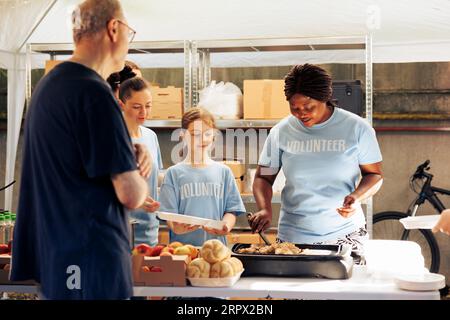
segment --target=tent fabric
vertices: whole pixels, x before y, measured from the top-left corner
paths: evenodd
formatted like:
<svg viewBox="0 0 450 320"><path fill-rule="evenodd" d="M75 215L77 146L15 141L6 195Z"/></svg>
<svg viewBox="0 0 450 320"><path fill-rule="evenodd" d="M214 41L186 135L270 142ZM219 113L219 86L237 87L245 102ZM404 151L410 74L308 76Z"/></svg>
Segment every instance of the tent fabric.
<svg viewBox="0 0 450 320"><path fill-rule="evenodd" d="M4 0L0 2L0 31L0 50L12 52L16 52L20 47L29 35L35 25L39 20L52 1L50 0Z"/></svg>
<svg viewBox="0 0 450 320"><path fill-rule="evenodd" d="M173 0L169 1L153 0L121 0L129 25L137 30L136 41L199 40L269 38L351 36L373 34L373 62L405 62L450 61L450 1L446 0L377 0L344 0L340 1L318 0L314 1L300 0L234 0L222 1L200 0ZM25 97L25 70L24 43L45 44L72 43L70 20L71 12L81 0L0 0L0 68L8 69L8 123L6 184L14 177L14 165ZM364 62L364 51L336 51L225 53L211 54L211 67L224 67L286 65L302 62L320 63L339 62L351 63ZM183 54L142 54L129 57L143 67L183 67L184 60ZM32 55L32 66L42 68L49 55ZM4 207L11 210L12 188L7 188Z"/></svg>
<svg viewBox="0 0 450 320"><path fill-rule="evenodd" d="M245 0L212 1L208 0L173 0L169 1L143 0L121 0L129 24L137 31L135 41L197 40L305 37L318 37L364 35L373 32L373 62L450 61L450 1L442 0L399 0L395 1L383 0L347 0L337 1L319 0L315 1L297 0ZM29 40L33 43L68 43L72 42L70 27L70 12L79 1L75 0L57 1L57 3ZM261 61L271 60L273 65L278 63L277 57L270 58L270 54L260 54ZM228 58L227 62L230 67L242 65L237 55L235 59ZM159 67L158 61L153 64L149 56L143 65ZM330 56L325 56L330 62L337 54L330 52ZM353 61L344 57L344 62ZM166 59L160 62L166 64Z"/></svg>
<svg viewBox="0 0 450 320"><path fill-rule="evenodd" d="M7 103L8 122L7 131L7 145L5 179L5 186L14 180L15 163L22 119L23 110L25 105L25 94L26 72L25 64L26 58L24 54L16 54L14 57L14 63L13 67L8 69L7 78L8 76L8 83L7 88L8 92ZM12 204L14 185L5 190L5 204L4 208L8 210L12 210Z"/></svg>
<svg viewBox="0 0 450 320"><path fill-rule="evenodd" d="M23 110L25 103L26 71L25 65L26 61L26 56L22 53L18 52L23 44L43 15L51 2L50 0L6 0L0 2L0 38L0 67L7 69L7 113L8 117L7 122L7 146L6 155L5 186L14 180L15 164ZM13 185L5 190L5 201L4 208L8 210L12 210L12 202L14 187Z"/></svg>

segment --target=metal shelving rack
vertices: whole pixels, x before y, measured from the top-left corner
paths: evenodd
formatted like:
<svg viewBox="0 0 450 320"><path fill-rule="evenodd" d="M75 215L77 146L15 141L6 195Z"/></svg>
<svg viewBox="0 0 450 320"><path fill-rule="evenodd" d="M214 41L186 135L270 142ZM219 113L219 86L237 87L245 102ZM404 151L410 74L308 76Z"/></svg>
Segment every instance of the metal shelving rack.
<svg viewBox="0 0 450 320"><path fill-rule="evenodd" d="M373 101L372 96L372 34L362 36L353 36L306 38L239 39L229 40L216 40L137 42L130 44L130 53L184 53L184 110L198 104L198 92L211 82L211 53L242 52L287 51L349 50L365 50L365 67L366 119L372 126L372 118L373 112L372 105ZM27 62L26 97L28 102L31 95L31 55L35 52L49 54L52 60L57 55L69 54L73 53L73 44L27 44ZM242 120L217 120L219 129L236 128L272 128L279 120ZM154 129L168 129L180 127L180 120L146 120L145 125ZM370 237L372 234L372 221L373 213L372 198L366 201L366 213L367 227ZM247 194L242 197L247 202L254 202L253 195ZM273 202L280 203L280 196L276 195Z"/></svg>
<svg viewBox="0 0 450 320"><path fill-rule="evenodd" d="M317 38L288 38L254 39L216 40L207 40L191 41L191 57L194 55L193 61L190 72L192 77L200 80L197 82L193 82L191 89L193 93L192 105L196 105L197 92L209 84L211 79L211 53L244 52L285 51L306 51L329 50L364 50L365 74L365 82L366 104L365 108L366 120L373 126L373 82L372 65L373 61L372 52L372 34L362 36L323 37ZM277 120L218 120L217 122L219 129L234 128L270 128L278 122ZM372 197L363 202L366 207L366 215L367 227L370 238L372 235L372 226L373 210ZM145 124L152 127L173 127L179 125L177 122L153 121ZM243 195L244 202L254 202L253 195ZM280 203L280 195L277 194L272 201L275 203Z"/></svg>

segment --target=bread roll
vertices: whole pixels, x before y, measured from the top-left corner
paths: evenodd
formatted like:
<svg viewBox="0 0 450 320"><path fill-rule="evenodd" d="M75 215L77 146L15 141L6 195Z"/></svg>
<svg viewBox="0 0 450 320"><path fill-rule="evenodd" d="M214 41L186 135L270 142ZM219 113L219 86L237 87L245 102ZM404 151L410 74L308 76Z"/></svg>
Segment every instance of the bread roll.
<svg viewBox="0 0 450 320"><path fill-rule="evenodd" d="M231 259L225 259L227 260L220 261L216 263L211 266L210 277L213 278L220 278L231 277L235 275L234 267L234 263L229 260Z"/></svg>
<svg viewBox="0 0 450 320"><path fill-rule="evenodd" d="M231 255L231 251L220 241L216 239L212 239L205 242L202 247L201 252L201 257L211 264L218 263L216 262L222 261L230 257Z"/></svg>
<svg viewBox="0 0 450 320"><path fill-rule="evenodd" d="M235 275L236 274L240 273L243 269L243 265L241 261L237 258L236 257L232 257L227 260L232 264Z"/></svg>
<svg viewBox="0 0 450 320"><path fill-rule="evenodd" d="M202 258L197 258L192 261L189 264L187 268L187 277L192 278L209 278L210 272L210 264Z"/></svg>

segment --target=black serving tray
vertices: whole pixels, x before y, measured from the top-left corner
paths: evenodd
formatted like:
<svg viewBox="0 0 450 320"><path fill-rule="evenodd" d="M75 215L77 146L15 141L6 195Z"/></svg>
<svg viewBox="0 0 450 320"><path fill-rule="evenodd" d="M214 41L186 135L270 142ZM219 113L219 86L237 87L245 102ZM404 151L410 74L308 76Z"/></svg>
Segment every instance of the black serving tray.
<svg viewBox="0 0 450 320"><path fill-rule="evenodd" d="M332 253L324 255L275 255L242 253L238 253L237 250L250 247L250 244L237 243L232 248L232 255L242 261L245 270L242 276L270 276L293 277L314 277L332 279L347 279L351 277L354 262L351 256L351 247L339 245L324 245L302 244L296 244L297 248L306 249L328 250Z"/></svg>

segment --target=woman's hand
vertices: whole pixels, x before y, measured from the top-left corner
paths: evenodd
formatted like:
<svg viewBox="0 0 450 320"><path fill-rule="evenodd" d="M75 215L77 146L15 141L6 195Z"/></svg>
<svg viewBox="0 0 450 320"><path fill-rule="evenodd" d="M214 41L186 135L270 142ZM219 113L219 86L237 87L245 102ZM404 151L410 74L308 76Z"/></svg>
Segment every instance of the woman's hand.
<svg viewBox="0 0 450 320"><path fill-rule="evenodd" d="M253 232L258 232L256 233L262 232L269 228L270 225L272 220L272 213L267 210L264 209L255 213L249 218L249 222Z"/></svg>
<svg viewBox="0 0 450 320"><path fill-rule="evenodd" d="M352 194L350 194L344 198L343 206L339 208L336 209L339 214L345 218L347 218L351 216L355 213L356 209L354 206L354 205L358 200L356 196Z"/></svg>
<svg viewBox="0 0 450 320"><path fill-rule="evenodd" d="M174 233L179 234L183 234L191 232L196 230L201 226L174 222L168 222L169 227L171 228Z"/></svg>
<svg viewBox="0 0 450 320"><path fill-rule="evenodd" d="M150 212L152 213L156 211L160 208L160 203L149 196L148 196L145 201L141 208L148 212Z"/></svg>
<svg viewBox="0 0 450 320"><path fill-rule="evenodd" d="M138 168L141 176L146 179L148 179L151 173L152 167L152 160L151 156L146 147L142 144L134 144L134 150Z"/></svg>
<svg viewBox="0 0 450 320"><path fill-rule="evenodd" d="M448 210L444 210L441 214L441 216L437 224L433 227L432 231L434 232L438 232L439 231L444 233L448 235L450 235L450 209L446 209Z"/></svg>

